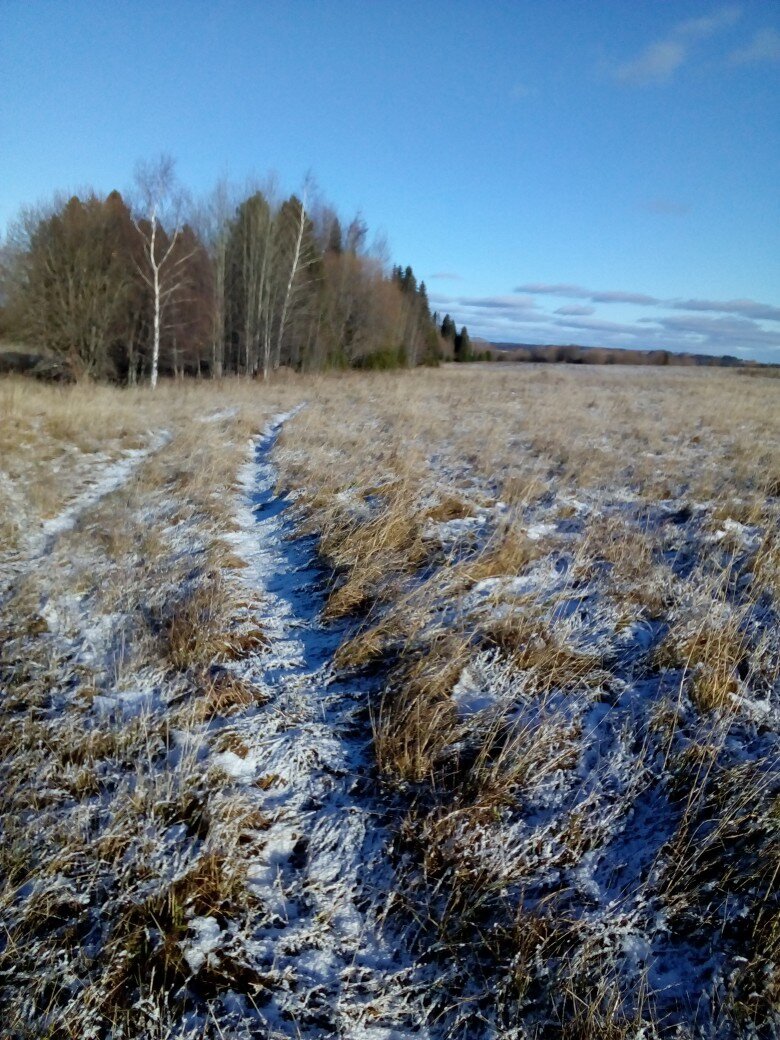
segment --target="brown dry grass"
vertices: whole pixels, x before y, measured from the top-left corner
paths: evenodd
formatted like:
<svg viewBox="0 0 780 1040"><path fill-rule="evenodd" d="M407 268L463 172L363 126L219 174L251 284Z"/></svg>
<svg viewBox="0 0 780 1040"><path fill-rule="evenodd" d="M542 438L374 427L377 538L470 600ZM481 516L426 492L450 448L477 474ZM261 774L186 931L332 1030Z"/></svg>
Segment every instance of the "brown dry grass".
<svg viewBox="0 0 780 1040"><path fill-rule="evenodd" d="M329 615L357 617L335 663L354 670L385 659L393 670L373 713L377 764L386 784L403 787L414 804L401 830L404 853L420 866L426 894L398 893L405 912L433 934L444 964L493 965L497 1003L510 991L540 993L539 965L552 965L560 1037L632 1036L653 1020L652 1001L632 985L629 995L596 931L556 916L556 905L572 896L554 889L538 912L524 910L512 927L506 886L532 884L524 863L494 865L480 850L501 848L503 816L515 812L541 783L576 769L586 735L570 703L615 702L628 679L680 682L648 710L647 726L633 735L637 761L624 798L628 807L650 761L661 762L674 797L702 795L727 758L725 741L712 736L743 722L741 693L774 688L778 671L769 633L748 635L755 616L766 617L765 599L778 609L775 481L780 447L780 401L776 384L720 371L482 367L478 369L321 379L313 388L307 410L286 432L278 454L284 484L301 490L301 514L336 572ZM557 821L549 870L578 863L605 842L613 809L587 798ZM508 713L500 706L468 716L459 709L452 692L479 653L494 653L519 690ZM760 927L744 947L749 966L731 992L738 1014L761 1016L744 995L767 963L758 938L775 934L762 910ZM740 810L708 803L720 824L713 829L712 856L722 840L736 840L734 825L755 834L763 825ZM609 652L577 640L591 609L613 628ZM663 861L689 863L700 892L704 876L683 828ZM623 657L634 632L649 634L645 649ZM776 901L778 885L764 874L756 890ZM685 814L693 831L701 822L699 800ZM452 541L436 533L451 523L465 525ZM734 521L758 529L757 542L748 541ZM671 879L661 898L676 906Z"/></svg>
<svg viewBox="0 0 780 1040"><path fill-rule="evenodd" d="M95 1030L141 1036L148 1018L138 1008L139 995L169 1013L173 992L191 973L180 952L188 915L200 912L238 920L259 904L246 878L246 828L268 825L248 806L240 807L231 788L209 788L200 748L209 746L209 725L218 721L221 741L229 739L234 718L261 702L257 691L214 663L234 660L263 649L262 605L242 581L240 562L225 540L233 528L238 470L247 457L249 436L262 430L271 415L301 400L298 383L161 386L156 394L90 386L56 388L0 379L0 401L3 479L12 492L0 497L0 527L13 535L0 611L0 674L13 694L0 703L0 802L7 839L0 850L0 906L6 931L0 966L8 1035L39 1035L49 1015L52 1035L81 1036ZM73 524L44 545L38 535L41 521L74 506L110 463L128 449L146 448L161 429L169 432L166 445L139 460L126 482L73 516ZM210 996L237 986L255 994L261 982L227 959L203 972L203 986ZM176 878L154 858L168 829L183 831L185 861ZM161 690L161 699L126 719L120 698L137 690ZM83 948L84 934L97 921L105 943L98 963ZM68 971L83 980L77 1001L67 987ZM17 983L6 986L9 970Z"/></svg>
<svg viewBox="0 0 780 1040"><path fill-rule="evenodd" d="M315 532L333 575L326 616L355 619L335 664L355 669L385 660L391 669L383 696L372 704L375 750L384 784L405 789L411 805L400 838L426 884L397 894L446 962L494 966L496 998L508 1003L541 991L540 965L552 965L557 1037L630 1036L644 1028L653 1011L632 1005L599 938L562 909L571 893L553 890L542 905L522 906L516 892L533 882L533 867L520 858L500 866L483 853L505 840L503 825L547 782L567 783L577 768L584 735L577 708L617 697L613 660L578 636L579 607L596 590L623 631L650 618L665 636L617 677L681 675L634 737L638 777L653 746L671 796L683 805L681 823L657 862L662 904L689 926L709 884L725 899L755 891L753 926L731 989L732 1014L755 1026L777 1003L777 807L745 776L741 798L722 760L743 689L766 691L778 680L773 646L749 627L756 612L780 607L777 542L778 384L725 372L494 367L381 375L329 375L260 387L243 383L162 385L156 394L87 386L59 389L0 379L0 534L15 570L0 622L3 675L14 691L3 703L0 764L7 839L0 851L0 906L10 909L27 879L42 881L32 901L11 923L2 968L53 975L57 945L69 949L69 971L87 978L80 1009L62 1012L63 1035L79 1035L82 1009L96 1010L102 1028L139 1029L129 994L172 992L185 978L180 949L186 913L210 913L231 921L258 908L246 883L244 844L269 825L197 756L203 743L241 756L247 748L234 721L258 705L258 690L229 672L229 661L263 649L262 607L241 584L244 561L228 548L238 467L270 414L307 398L308 405L284 431L277 452L281 484L297 491L301 526ZM164 428L172 439L41 555L39 525L78 500L100 465L145 446ZM563 872L598 848L606 832L603 803L587 799L562 814L550 831L549 869ZM149 835L176 826L203 845L196 861L149 897ZM468 715L453 694L462 675L487 653L513 699ZM78 952L85 912L74 892L86 892L95 905L108 892L108 957L98 973ZM95 709L106 696L163 682L170 701L127 723ZM109 665L73 660L88 619L116 616ZM252 997L266 984L236 963L222 962L199 979L208 998L234 988ZM747 877L726 847L760 848ZM176 729L190 742L174 770L166 767ZM34 991L39 1008L66 1005L66 991ZM12 1028L23 1028L24 988L10 1001ZM110 826L92 818L91 806L101 799L113 806ZM758 528L755 544L746 541L730 520ZM570 621L552 612L576 600ZM206 423L200 419L226 408L236 411ZM272 788L280 779L270 774L255 783Z"/></svg>

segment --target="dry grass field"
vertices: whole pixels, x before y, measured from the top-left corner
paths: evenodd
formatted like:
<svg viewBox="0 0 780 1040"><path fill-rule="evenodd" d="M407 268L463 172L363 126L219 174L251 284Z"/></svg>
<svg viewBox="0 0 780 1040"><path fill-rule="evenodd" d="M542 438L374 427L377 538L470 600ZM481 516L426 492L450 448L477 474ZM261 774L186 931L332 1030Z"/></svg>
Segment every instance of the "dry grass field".
<svg viewBox="0 0 780 1040"><path fill-rule="evenodd" d="M161 386L156 393L0 381L0 812L0 1001L7 1035L17 1037L438 1037L558 1040L772 1036L780 1025L780 383L725 371L487 365L403 373Z"/></svg>

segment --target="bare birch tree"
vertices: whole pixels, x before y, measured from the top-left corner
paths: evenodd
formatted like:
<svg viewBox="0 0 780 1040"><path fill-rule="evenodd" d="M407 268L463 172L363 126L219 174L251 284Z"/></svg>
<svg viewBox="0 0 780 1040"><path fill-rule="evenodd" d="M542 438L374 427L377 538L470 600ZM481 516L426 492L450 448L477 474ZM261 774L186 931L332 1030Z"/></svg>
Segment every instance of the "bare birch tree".
<svg viewBox="0 0 780 1040"><path fill-rule="evenodd" d="M138 198L138 213L134 219L135 226L142 238L144 247L144 265L139 268L142 277L151 290L153 311L151 373L151 387L155 389L158 379L162 312L165 302L179 287L181 266L187 261L189 255L174 256L175 247L183 226L183 195L176 182L173 158L162 154L157 160L139 163L136 168L135 181ZM172 230L167 234L163 222L168 221Z"/></svg>
<svg viewBox="0 0 780 1040"><path fill-rule="evenodd" d="M311 257L305 256L302 248L306 221L307 190L305 185L301 201L293 197L289 202L288 207L298 210L294 233L294 241L289 264L289 271L283 295L273 360L273 369L279 368L285 328L294 292L296 279L301 269L311 261ZM264 357L263 378L268 379L270 364L268 354ZM278 220L280 234L283 234L285 207L281 208Z"/></svg>

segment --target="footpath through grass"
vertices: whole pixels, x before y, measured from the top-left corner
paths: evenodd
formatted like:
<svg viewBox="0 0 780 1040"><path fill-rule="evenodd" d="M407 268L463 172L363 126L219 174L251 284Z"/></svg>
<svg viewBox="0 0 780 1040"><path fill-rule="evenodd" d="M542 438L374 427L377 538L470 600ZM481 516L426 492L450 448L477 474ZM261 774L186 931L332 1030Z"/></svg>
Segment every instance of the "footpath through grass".
<svg viewBox="0 0 780 1040"><path fill-rule="evenodd" d="M0 1001L10 1035L24 1037L296 1036L587 1037L759 1037L780 1028L780 538L780 413L777 381L717 371L476 367L402 373L358 373L274 382L165 385L157 393L0 381L0 813ZM247 504L254 436L302 402L273 449L271 527L257 525ZM324 571L305 563L297 592L274 587L267 561L289 568L298 545L318 548Z"/></svg>

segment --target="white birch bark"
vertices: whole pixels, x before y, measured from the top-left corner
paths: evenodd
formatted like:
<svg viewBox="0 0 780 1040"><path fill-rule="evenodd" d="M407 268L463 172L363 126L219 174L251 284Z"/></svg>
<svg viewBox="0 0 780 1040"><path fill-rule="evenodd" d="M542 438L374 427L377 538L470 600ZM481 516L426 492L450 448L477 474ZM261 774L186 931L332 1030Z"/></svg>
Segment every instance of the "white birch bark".
<svg viewBox="0 0 780 1040"><path fill-rule="evenodd" d="M149 227L148 231L142 225L140 219L134 219L134 224L144 242L144 252L148 271L141 270L141 274L153 293L153 336L150 380L152 389L156 388L158 380L162 310L166 299L180 287L181 282L175 280L175 272L192 254L180 258L174 263L169 263L182 227L180 197L174 200L174 185L173 159L162 155L154 164L140 164L135 173ZM173 218L174 229L169 242L160 258L157 254L157 238L161 226L160 213L165 204L175 211Z"/></svg>
<svg viewBox="0 0 780 1040"><path fill-rule="evenodd" d="M306 193L304 192L300 205L300 213L296 240L289 275L283 300L273 364L274 369L278 368L280 362L282 343L287 316L295 278L299 268L303 235L305 224L306 208ZM269 369L269 360L266 356L264 367L264 379L268 379Z"/></svg>

